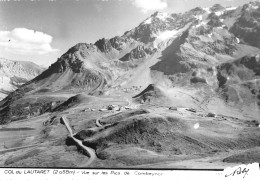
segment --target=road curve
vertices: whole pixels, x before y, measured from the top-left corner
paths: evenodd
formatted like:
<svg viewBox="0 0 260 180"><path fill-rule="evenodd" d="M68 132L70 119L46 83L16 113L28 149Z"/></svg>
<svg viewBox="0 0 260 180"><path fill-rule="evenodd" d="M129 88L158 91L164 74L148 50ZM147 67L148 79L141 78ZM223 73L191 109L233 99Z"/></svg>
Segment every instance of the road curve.
<svg viewBox="0 0 260 180"><path fill-rule="evenodd" d="M102 127L102 124L100 123L100 119L96 119L96 123L97 127Z"/></svg>
<svg viewBox="0 0 260 180"><path fill-rule="evenodd" d="M98 120L97 118L95 122L97 127L102 127L103 126L100 122L101 118L98 118ZM125 99L127 103L128 104L124 106L126 107L127 106L130 106L131 103L128 98L125 98ZM109 116L101 117L104 118L114 115L121 113L121 110L120 112L116 112L112 114L107 115ZM136 108L136 106L133 107Z"/></svg>
<svg viewBox="0 0 260 180"><path fill-rule="evenodd" d="M62 116L61 119L64 123L66 127L70 134L70 136L77 144L79 146L83 149L84 149L88 156L89 156L89 160L85 163L80 166L81 167L86 167L90 165L96 158L96 156L95 152L92 148L86 147L88 146L83 145L82 141L81 141L74 137L73 131L72 130L70 126L66 117L67 116Z"/></svg>

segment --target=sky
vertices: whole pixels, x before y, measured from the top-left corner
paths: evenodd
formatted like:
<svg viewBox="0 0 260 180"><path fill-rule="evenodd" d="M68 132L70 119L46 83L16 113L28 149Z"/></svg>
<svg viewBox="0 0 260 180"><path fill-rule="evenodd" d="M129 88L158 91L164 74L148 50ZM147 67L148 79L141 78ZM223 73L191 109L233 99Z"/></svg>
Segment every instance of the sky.
<svg viewBox="0 0 260 180"><path fill-rule="evenodd" d="M0 0L0 57L13 60L31 61L37 64L47 67L54 62L71 47L81 42L88 43L94 43L101 38L111 38L115 36L121 36L124 32L138 26L144 20L156 11L171 13L175 13L184 12L196 7L210 7L217 3L227 6L239 6L251 1L249 0Z"/></svg>

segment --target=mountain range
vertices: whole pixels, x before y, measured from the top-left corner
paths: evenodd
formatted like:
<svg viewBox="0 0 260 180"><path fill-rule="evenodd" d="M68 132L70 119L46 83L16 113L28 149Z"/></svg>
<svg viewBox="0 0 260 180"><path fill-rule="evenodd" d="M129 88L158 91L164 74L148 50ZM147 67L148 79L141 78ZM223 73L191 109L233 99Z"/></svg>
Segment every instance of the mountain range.
<svg viewBox="0 0 260 180"><path fill-rule="evenodd" d="M139 86L143 89L152 84L169 89L175 86L184 87L194 87L199 83L201 88L209 88L221 96L228 102L232 99L232 103L240 104L250 98L249 105L259 103L259 75L260 21L259 2L252 2L241 7L231 7L225 8L218 3L210 8L202 8L198 7L184 13L174 14L169 14L160 12L156 12L142 22L136 27L126 32L121 36L117 36L110 39L100 39L93 44L81 43L77 44L71 48L46 70L30 81L19 88L2 101L5 107L9 107L11 103L23 97L27 94L67 92L74 93L79 93L83 92L93 95L108 94L119 88L128 88L134 86ZM17 77L15 73L20 73L20 77L27 80L40 73L42 69L31 64L28 64L32 70L23 76L20 71L25 72L23 69L18 71L14 70L12 76ZM13 90L14 84L19 83L12 80L16 79L11 80L12 88L1 90L6 92ZM17 98L16 94L21 92L23 91L22 95ZM244 91L254 93L243 95ZM14 62L18 67L23 66L15 62Z"/></svg>
<svg viewBox="0 0 260 180"><path fill-rule="evenodd" d="M42 73L45 69L31 62L27 61L17 61L9 60L2 58L0 58L0 100L7 96L9 93L15 90L25 83Z"/></svg>

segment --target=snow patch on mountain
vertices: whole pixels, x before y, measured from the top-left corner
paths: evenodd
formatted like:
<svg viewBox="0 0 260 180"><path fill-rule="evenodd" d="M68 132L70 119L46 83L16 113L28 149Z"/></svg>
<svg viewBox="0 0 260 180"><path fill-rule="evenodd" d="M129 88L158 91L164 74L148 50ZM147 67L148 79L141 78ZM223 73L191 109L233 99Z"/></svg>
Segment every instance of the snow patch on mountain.
<svg viewBox="0 0 260 180"><path fill-rule="evenodd" d="M196 15L195 18L201 21L203 19L203 15Z"/></svg>
<svg viewBox="0 0 260 180"><path fill-rule="evenodd" d="M237 9L237 7L230 7L226 8L226 11L229 11Z"/></svg>
<svg viewBox="0 0 260 180"><path fill-rule="evenodd" d="M240 39L236 37L237 43L240 43Z"/></svg>
<svg viewBox="0 0 260 180"><path fill-rule="evenodd" d="M250 2L247 6L246 10L245 8L246 11L255 10L259 8L259 5L255 2Z"/></svg>
<svg viewBox="0 0 260 180"><path fill-rule="evenodd" d="M208 23L206 21L202 21L200 22L196 25L193 27L197 28L201 26L206 25Z"/></svg>
<svg viewBox="0 0 260 180"><path fill-rule="evenodd" d="M153 48L159 48L159 45L167 40L168 40L177 36L177 34L181 31L177 30L170 30L172 31L166 30L168 31L164 31L159 33L153 36L156 38L153 43L152 46L153 44Z"/></svg>
<svg viewBox="0 0 260 180"><path fill-rule="evenodd" d="M210 8L203 8L203 11L204 9L207 13L211 13Z"/></svg>
<svg viewBox="0 0 260 180"><path fill-rule="evenodd" d="M160 33L157 37L159 40L163 40L162 41L170 38L177 34L179 31L175 30L171 30L173 31L165 31Z"/></svg>
<svg viewBox="0 0 260 180"><path fill-rule="evenodd" d="M224 11L218 11L214 13L218 16L220 16L224 14Z"/></svg>
<svg viewBox="0 0 260 180"><path fill-rule="evenodd" d="M13 85L10 84L11 79L10 78L10 77L5 76L1 76L0 79L0 86L1 88L0 89L4 91L10 92L16 89Z"/></svg>
<svg viewBox="0 0 260 180"><path fill-rule="evenodd" d="M151 24L152 22L152 18L149 18L142 23L144 24Z"/></svg>
<svg viewBox="0 0 260 180"><path fill-rule="evenodd" d="M223 26L217 27L217 29L224 29L225 25L221 25Z"/></svg>
<svg viewBox="0 0 260 180"><path fill-rule="evenodd" d="M259 7L260 6L254 5L251 3L249 5L249 9L258 9Z"/></svg>

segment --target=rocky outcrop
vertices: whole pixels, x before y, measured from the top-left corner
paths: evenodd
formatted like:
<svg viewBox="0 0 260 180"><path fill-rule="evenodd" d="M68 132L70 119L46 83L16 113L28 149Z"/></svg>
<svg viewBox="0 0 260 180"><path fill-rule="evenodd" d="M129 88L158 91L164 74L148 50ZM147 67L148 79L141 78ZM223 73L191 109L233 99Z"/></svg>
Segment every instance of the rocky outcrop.
<svg viewBox="0 0 260 180"><path fill-rule="evenodd" d="M230 102L247 105L253 104L254 105L258 104L260 107L260 82L259 78L260 72L260 67L259 54L255 54L253 55L249 55L241 58L232 62L224 63L217 67L217 77L219 84L219 89L218 89L220 93L227 102Z"/></svg>
<svg viewBox="0 0 260 180"><path fill-rule="evenodd" d="M101 38L103 39L98 40L95 44L101 52L107 53L111 51L112 50L112 46L109 40L110 39Z"/></svg>
<svg viewBox="0 0 260 180"><path fill-rule="evenodd" d="M216 27L221 27L225 25L220 21L219 15L218 17L214 12L213 12L208 16L209 22L207 23L209 26Z"/></svg>
<svg viewBox="0 0 260 180"><path fill-rule="evenodd" d="M154 53L156 52L156 49L151 48L147 48L141 45L137 46L135 49L131 50L131 52L126 54L126 55L119 60L123 61L127 61L135 59L141 59L153 54Z"/></svg>

